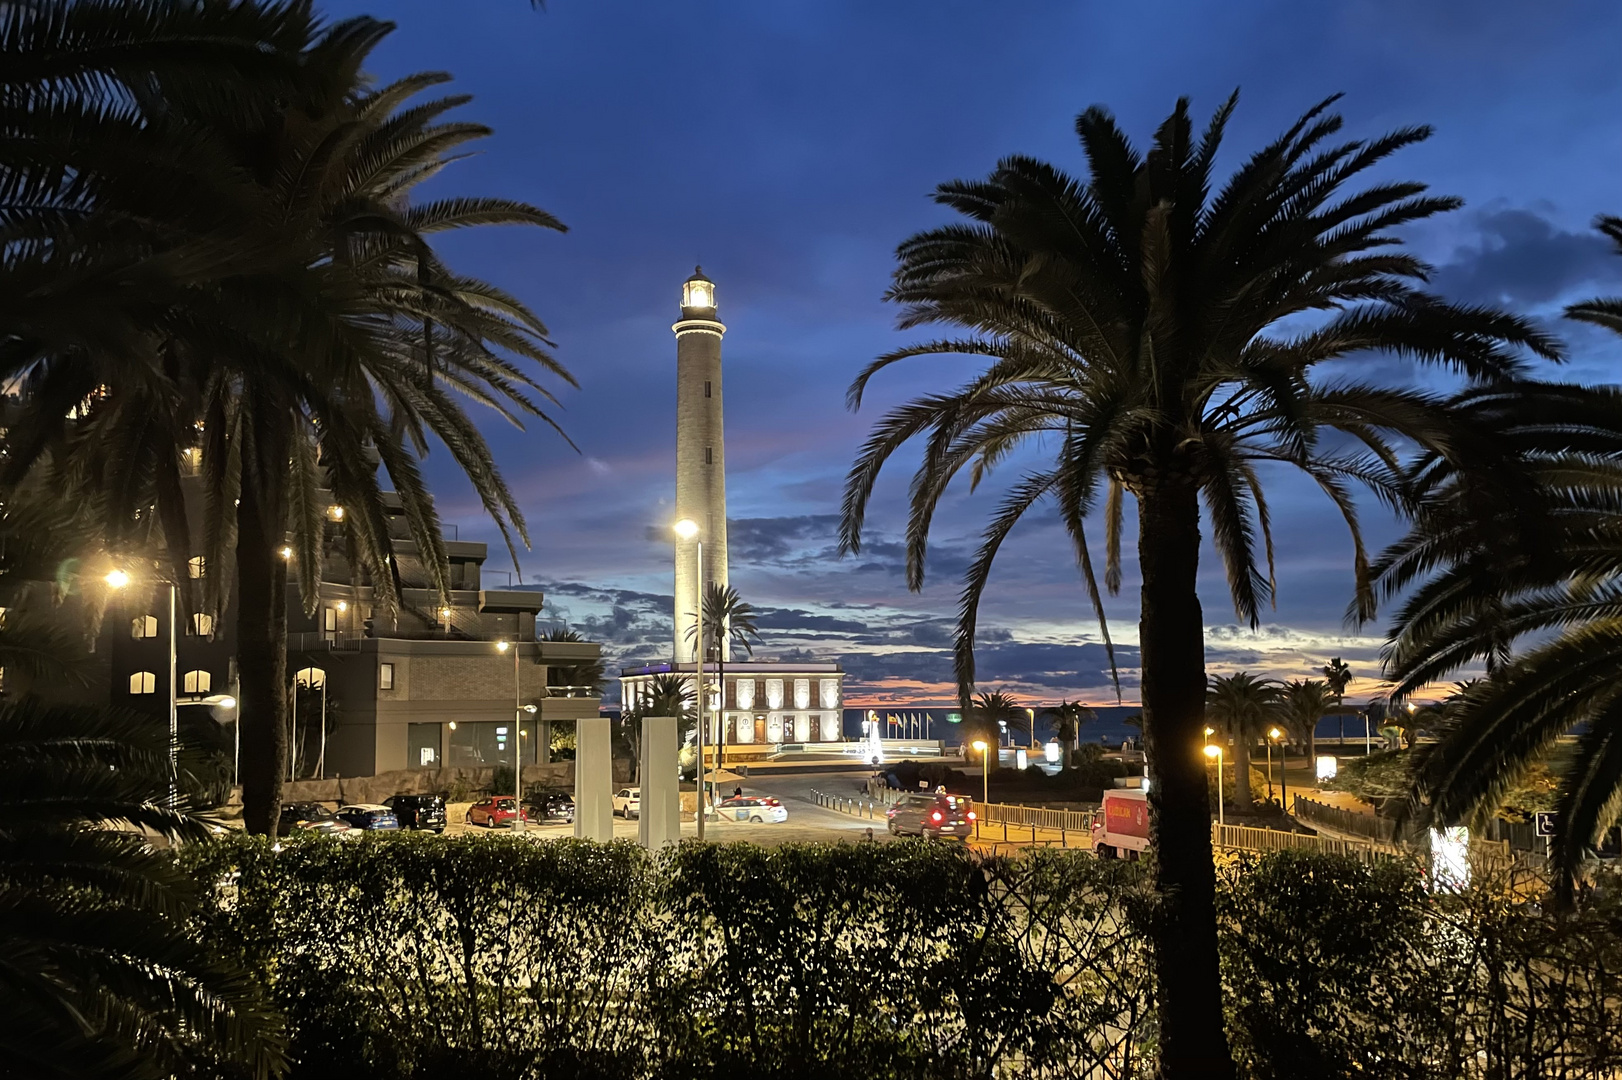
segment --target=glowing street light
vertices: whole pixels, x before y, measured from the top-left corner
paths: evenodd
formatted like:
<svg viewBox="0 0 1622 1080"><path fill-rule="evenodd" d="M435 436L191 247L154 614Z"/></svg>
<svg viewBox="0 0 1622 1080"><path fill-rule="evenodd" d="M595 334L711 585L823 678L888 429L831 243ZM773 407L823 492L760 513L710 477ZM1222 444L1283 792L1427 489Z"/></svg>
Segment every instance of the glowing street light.
<svg viewBox="0 0 1622 1080"><path fill-rule="evenodd" d="M1218 744L1207 744L1204 748L1205 756L1216 759L1219 803L1219 825L1225 825L1222 766L1222 747Z"/></svg>
<svg viewBox="0 0 1622 1080"><path fill-rule="evenodd" d="M127 573L119 569L115 569L107 574L104 579L107 585L114 589L121 589L129 584L130 578Z"/></svg>
<svg viewBox="0 0 1622 1080"><path fill-rule="evenodd" d="M979 836L980 821L985 817L989 803L989 768L986 759L988 748L987 742L983 740L975 740L972 744L973 748L982 755L983 795L981 813L976 819L976 838Z"/></svg>
<svg viewBox="0 0 1622 1080"><path fill-rule="evenodd" d="M169 765L170 780L169 791L169 806L174 807L178 802L178 792L176 783L178 774L178 705L176 681L177 663L176 624L177 588L170 582L169 587L168 620L168 673ZM115 568L106 575L104 580L109 587L115 590L122 589L131 583L131 576L123 570Z"/></svg>

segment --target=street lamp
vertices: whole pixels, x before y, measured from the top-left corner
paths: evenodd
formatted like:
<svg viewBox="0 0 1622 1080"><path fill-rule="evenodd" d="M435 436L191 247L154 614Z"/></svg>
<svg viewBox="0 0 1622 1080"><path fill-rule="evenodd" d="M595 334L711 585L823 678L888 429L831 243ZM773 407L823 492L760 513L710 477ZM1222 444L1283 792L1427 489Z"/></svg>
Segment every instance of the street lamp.
<svg viewBox="0 0 1622 1080"><path fill-rule="evenodd" d="M1283 731L1275 728L1269 733L1271 738L1279 741L1280 765L1280 798L1281 806L1285 812L1289 813L1289 806L1287 780L1287 740Z"/></svg>
<svg viewBox="0 0 1622 1080"><path fill-rule="evenodd" d="M1267 754L1268 798L1272 799L1273 793L1272 747L1275 741L1279 739L1282 733L1276 726L1268 730ZM1281 762L1283 751L1281 746Z"/></svg>
<svg viewBox="0 0 1622 1080"><path fill-rule="evenodd" d="M694 676L697 735L696 741L697 761L696 835L701 842L705 836L705 808L704 804L706 773L704 750L705 741L703 667L704 646L703 625L703 584L702 543L700 526L692 519L684 518L674 523L673 530L680 539L696 542L695 566L698 602Z"/></svg>
<svg viewBox="0 0 1622 1080"><path fill-rule="evenodd" d="M982 755L983 790L983 797L980 815L976 819L976 837L979 837L980 822L985 818L989 804L989 771L985 757L989 745L983 740L975 740L972 744L973 748Z"/></svg>
<svg viewBox="0 0 1622 1080"><path fill-rule="evenodd" d="M168 585L168 671L169 787L169 804L172 809L178 802L177 780L178 774L178 723L176 675L177 665L176 632L176 585L171 581ZM107 585L114 590L122 589L131 582L130 574L120 569L113 569L104 578Z"/></svg>
<svg viewBox="0 0 1622 1080"><path fill-rule="evenodd" d="M1218 744L1207 744L1204 749L1206 756L1216 759L1219 803L1219 825L1225 825L1222 765L1222 747Z"/></svg>
<svg viewBox="0 0 1622 1080"><path fill-rule="evenodd" d="M531 706L527 708L522 704L520 684L519 651L512 642L503 639L497 642L497 650L502 653L511 652L513 659L513 669L515 712L515 729L517 733L513 741L515 760L515 807L513 827L516 832L523 832L522 799L522 747L523 721L525 712L535 712L535 708Z"/></svg>

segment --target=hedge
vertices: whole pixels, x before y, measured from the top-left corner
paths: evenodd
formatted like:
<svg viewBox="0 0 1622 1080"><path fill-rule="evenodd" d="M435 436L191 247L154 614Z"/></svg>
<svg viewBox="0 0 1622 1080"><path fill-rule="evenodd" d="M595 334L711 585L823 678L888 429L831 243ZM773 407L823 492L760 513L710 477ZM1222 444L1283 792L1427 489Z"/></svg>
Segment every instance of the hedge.
<svg viewBox="0 0 1622 1080"><path fill-rule="evenodd" d="M247 837L192 850L186 858L212 895L199 932L231 946L272 988L294 1028L295 1077L663 1080L676 1077L925 1078L1149 1076L1156 1033L1145 934L1155 912L1143 866L1053 850L1000 859L941 844L695 845L651 858L632 844L402 836L347 842L313 839L275 849ZM1622 904L1590 896L1576 912L1552 915L1496 883L1458 895L1429 895L1416 869L1286 852L1224 866L1220 916L1230 1032L1243 1076L1588 1078L1622 1067Z"/></svg>

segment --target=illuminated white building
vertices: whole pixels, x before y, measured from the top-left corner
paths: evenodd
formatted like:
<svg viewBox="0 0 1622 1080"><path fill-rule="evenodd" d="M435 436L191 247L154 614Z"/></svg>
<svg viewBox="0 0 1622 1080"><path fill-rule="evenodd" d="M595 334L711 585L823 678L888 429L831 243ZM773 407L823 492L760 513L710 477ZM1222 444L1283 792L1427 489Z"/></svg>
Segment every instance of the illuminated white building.
<svg viewBox="0 0 1622 1080"><path fill-rule="evenodd" d="M812 662L792 663L738 661L724 664L725 689L722 695L716 663L705 663L705 679L710 698L705 702L706 744L714 744L724 726L727 747L825 743L842 740L843 672L838 662ZM677 665L661 664L622 670L622 709L645 713L655 676L682 672L690 679L695 668L692 662Z"/></svg>

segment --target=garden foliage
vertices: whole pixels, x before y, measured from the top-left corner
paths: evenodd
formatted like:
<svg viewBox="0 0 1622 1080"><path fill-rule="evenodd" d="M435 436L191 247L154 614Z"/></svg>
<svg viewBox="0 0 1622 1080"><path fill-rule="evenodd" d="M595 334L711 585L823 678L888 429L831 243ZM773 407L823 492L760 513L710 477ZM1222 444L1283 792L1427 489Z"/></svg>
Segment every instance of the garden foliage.
<svg viewBox="0 0 1622 1080"><path fill-rule="evenodd" d="M408 837L385 840L291 842L279 852L252 838L192 849L189 859L214 899L200 928L267 980L292 1022L294 1076L524 1078L922 1078L1148 1076L1157 1035L1146 934L1157 914L1143 867L1059 851L992 859L942 844L693 845L652 858L631 844ZM1622 1037L1612 1031L1622 993L1622 903L1590 896L1574 913L1549 914L1496 883L1463 894L1431 895L1416 869L1295 852L1228 864L1219 898L1229 1032L1243 1076L1588 1078L1622 1067Z"/></svg>

